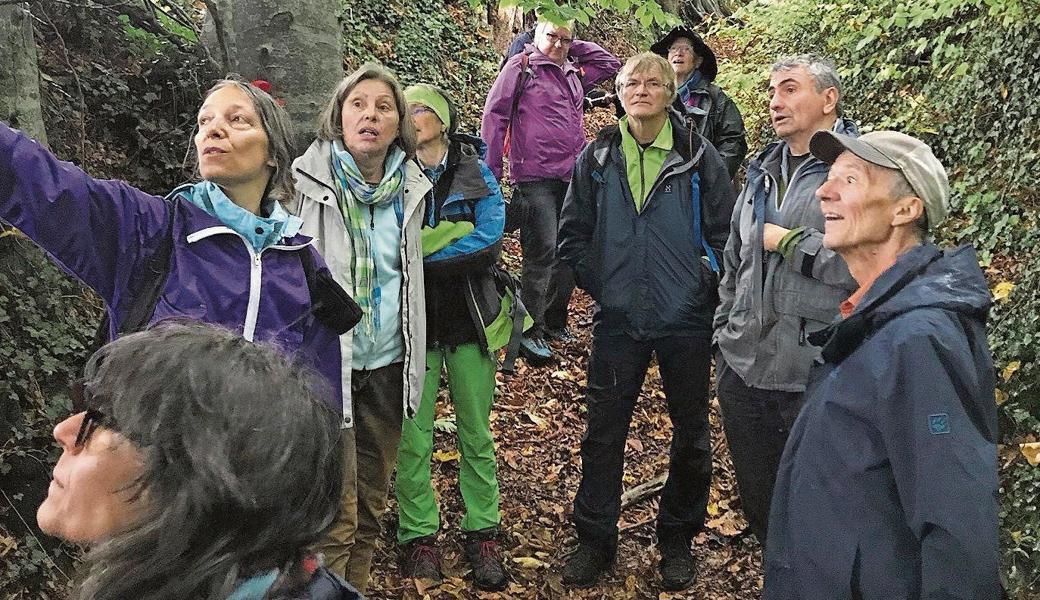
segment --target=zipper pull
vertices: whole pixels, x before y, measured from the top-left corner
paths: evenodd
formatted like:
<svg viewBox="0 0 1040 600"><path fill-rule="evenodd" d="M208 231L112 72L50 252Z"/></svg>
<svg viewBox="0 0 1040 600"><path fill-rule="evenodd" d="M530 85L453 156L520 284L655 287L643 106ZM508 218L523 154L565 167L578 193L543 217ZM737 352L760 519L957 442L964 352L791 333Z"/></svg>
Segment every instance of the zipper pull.
<svg viewBox="0 0 1040 600"><path fill-rule="evenodd" d="M261 265L261 258L260 254L255 254L254 257L254 265L258 267Z"/></svg>
<svg viewBox="0 0 1040 600"><path fill-rule="evenodd" d="M374 205L369 205L370 217L370 226L371 230L374 230Z"/></svg>
<svg viewBox="0 0 1040 600"><path fill-rule="evenodd" d="M799 344L801 346L805 346L807 341L806 331L806 327L807 321L805 317L800 317Z"/></svg>

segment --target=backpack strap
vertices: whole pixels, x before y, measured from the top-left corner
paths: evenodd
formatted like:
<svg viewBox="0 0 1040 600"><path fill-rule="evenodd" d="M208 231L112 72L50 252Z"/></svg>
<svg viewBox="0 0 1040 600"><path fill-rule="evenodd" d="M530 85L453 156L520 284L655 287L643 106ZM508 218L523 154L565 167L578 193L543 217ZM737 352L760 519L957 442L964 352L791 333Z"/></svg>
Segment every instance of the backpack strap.
<svg viewBox="0 0 1040 600"><path fill-rule="evenodd" d="M702 226L702 211L699 178L699 172L694 172L691 178L691 195L693 214L693 220L694 238L695 246L702 248L713 272L720 273L720 269L718 261L713 250L703 235Z"/></svg>
<svg viewBox="0 0 1040 600"><path fill-rule="evenodd" d="M517 113L520 100L527 83L534 75L530 65L530 52L525 50L522 54L520 71L518 75L516 86L512 100L509 120L507 124L506 132L503 145L504 149L504 154L508 155L511 142L513 124Z"/></svg>
<svg viewBox="0 0 1040 600"><path fill-rule="evenodd" d="M519 355L521 340L522 342L524 319L529 314L520 297L520 291L518 286L513 285L512 326L509 340L500 370L506 373L515 373L515 361Z"/></svg>

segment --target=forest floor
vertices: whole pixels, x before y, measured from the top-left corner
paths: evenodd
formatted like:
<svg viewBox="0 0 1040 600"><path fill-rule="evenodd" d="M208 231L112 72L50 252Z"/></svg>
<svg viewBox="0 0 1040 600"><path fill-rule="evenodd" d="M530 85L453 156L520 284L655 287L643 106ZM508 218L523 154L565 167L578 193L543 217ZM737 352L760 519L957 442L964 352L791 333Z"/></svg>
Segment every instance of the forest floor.
<svg viewBox="0 0 1040 600"><path fill-rule="evenodd" d="M494 599L666 599L751 600L758 598L761 585L761 554L758 542L746 529L715 397L711 398L714 468L706 528L695 539L694 550L700 574L693 588L679 593L660 592L654 531L657 497L626 507L620 519L620 545L614 569L595 587L584 590L566 589L561 582L562 564L576 544L570 518L581 469L579 448L584 429L586 369L591 339L592 302L584 293L576 292L571 305L571 329L577 339L570 344L553 344L558 360L545 368L532 368L520 359L515 375L500 375L491 422L496 441L502 517L501 538L511 582L506 592L495 593L477 592L470 582L459 525L464 509L457 489L458 454L453 433L435 432L434 483L441 501L442 529L439 539L446 578L440 584L401 578L395 539L397 509L392 497L384 519L384 532L375 561L370 597L380 599L471 598ZM666 472L671 428L657 365L652 365L636 408L626 448L625 489L631 488ZM439 420L454 415L443 384L436 412ZM506 243L507 264L520 254L514 239Z"/></svg>

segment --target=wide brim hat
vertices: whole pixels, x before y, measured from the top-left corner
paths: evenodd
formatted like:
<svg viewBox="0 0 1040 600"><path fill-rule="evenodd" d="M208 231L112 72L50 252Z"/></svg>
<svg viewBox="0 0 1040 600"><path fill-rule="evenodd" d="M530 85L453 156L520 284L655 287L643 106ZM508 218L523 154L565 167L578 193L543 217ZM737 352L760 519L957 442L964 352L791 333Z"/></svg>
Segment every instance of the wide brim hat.
<svg viewBox="0 0 1040 600"><path fill-rule="evenodd" d="M701 64L698 68L705 80L711 82L716 78L718 71L717 60L714 53L698 34L688 27L682 26L672 29L662 38L650 46L650 51L666 58L668 54L668 50L677 38L684 37L690 39L695 52L703 59Z"/></svg>

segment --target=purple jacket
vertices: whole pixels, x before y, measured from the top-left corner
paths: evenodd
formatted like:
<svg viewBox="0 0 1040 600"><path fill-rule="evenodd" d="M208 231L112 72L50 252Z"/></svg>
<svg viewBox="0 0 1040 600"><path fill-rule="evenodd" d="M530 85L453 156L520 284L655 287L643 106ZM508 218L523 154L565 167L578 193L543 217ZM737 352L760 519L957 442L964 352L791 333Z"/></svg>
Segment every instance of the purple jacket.
<svg viewBox="0 0 1040 600"><path fill-rule="evenodd" d="M185 317L239 331L246 339L272 342L325 376L335 393L328 400L335 411L342 412L339 337L310 314L310 296L299 252L313 252L318 269L328 269L305 235L296 235L257 254L243 238L187 199L176 197L172 220L163 199L141 191L122 181L94 179L72 164L60 161L38 143L0 122L0 219L20 229L66 271L97 292L105 301L113 328L123 320L133 300L128 294L135 277L172 229L174 243L170 259L171 268L150 323L174 317Z"/></svg>
<svg viewBox="0 0 1040 600"><path fill-rule="evenodd" d="M585 93L617 72L622 63L614 56L595 43L576 40L571 47L568 59L562 66L556 64L529 43L524 52L513 56L505 64L490 91L484 107L481 135L488 147L486 162L498 180L502 178L503 147L524 54L529 53L529 66L533 74L528 79L520 99L510 135L510 172L512 181L519 182L543 179L570 180L575 159L586 143L583 125L583 101Z"/></svg>

